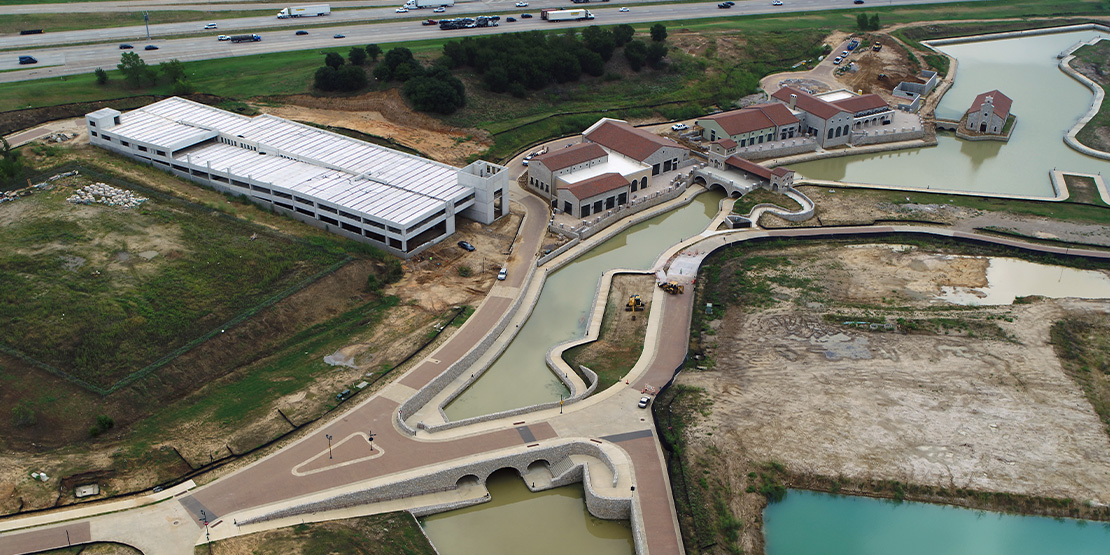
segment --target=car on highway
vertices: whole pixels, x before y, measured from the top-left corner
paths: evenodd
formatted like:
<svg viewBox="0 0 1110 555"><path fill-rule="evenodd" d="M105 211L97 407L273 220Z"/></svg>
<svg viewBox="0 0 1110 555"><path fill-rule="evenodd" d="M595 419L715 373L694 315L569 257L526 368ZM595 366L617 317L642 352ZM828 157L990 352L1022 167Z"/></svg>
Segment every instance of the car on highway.
<svg viewBox="0 0 1110 555"><path fill-rule="evenodd" d="M22 55L24 56L19 56L18 61L19 65L25 65L38 63L37 59L31 56Z"/></svg>
<svg viewBox="0 0 1110 555"><path fill-rule="evenodd" d="M515 7L527 7L528 5L528 3L523 1L519 1L515 3Z"/></svg>
<svg viewBox="0 0 1110 555"><path fill-rule="evenodd" d="M773 0L772 3L773 6L783 6L783 2L780 0Z"/></svg>
<svg viewBox="0 0 1110 555"><path fill-rule="evenodd" d="M497 275L497 280L503 281L507 279L507 268L503 267L499 270L499 271Z"/></svg>
<svg viewBox="0 0 1110 555"><path fill-rule="evenodd" d="M854 2L853 3L858 5L860 4L864 4L864 0L854 0Z"/></svg>
<svg viewBox="0 0 1110 555"><path fill-rule="evenodd" d="M510 17L512 16L506 18L506 22L515 22L518 20L514 17Z"/></svg>
<svg viewBox="0 0 1110 555"><path fill-rule="evenodd" d="M649 405L651 400L650 397L646 396L642 396L639 401L637 405L641 409L645 408Z"/></svg>
<svg viewBox="0 0 1110 555"><path fill-rule="evenodd" d="M461 248L469 252L475 251L475 247L467 241L460 241L456 244Z"/></svg>
<svg viewBox="0 0 1110 555"><path fill-rule="evenodd" d="M406 8L402 7L395 9L395 13L407 13L408 11Z"/></svg>
<svg viewBox="0 0 1110 555"><path fill-rule="evenodd" d="M131 49L134 47L130 44L120 44L119 47L119 49L123 50L127 49Z"/></svg>
<svg viewBox="0 0 1110 555"><path fill-rule="evenodd" d="M294 34L300 36L309 34L308 31L304 30L299 30Z"/></svg>
<svg viewBox="0 0 1110 555"><path fill-rule="evenodd" d="M333 34L333 39L340 39L345 38L345 35L343 34L335 34L334 36Z"/></svg>
<svg viewBox="0 0 1110 555"><path fill-rule="evenodd" d="M523 13L525 14L521 14L521 18L525 18L525 19L529 18L533 18L533 15L529 13Z"/></svg>
<svg viewBox="0 0 1110 555"><path fill-rule="evenodd" d="M433 8L433 13L442 13L446 12L446 8L442 6L441 6L434 9Z"/></svg>
<svg viewBox="0 0 1110 555"><path fill-rule="evenodd" d="M438 21L433 19L428 19L421 22L422 25L427 26L435 25L439 22Z"/></svg>
<svg viewBox="0 0 1110 555"><path fill-rule="evenodd" d="M629 8L625 7L621 7L619 10L619 12L628 12L630 11Z"/></svg>
<svg viewBox="0 0 1110 555"><path fill-rule="evenodd" d="M219 40L217 41L230 41L230 36L226 35L218 35L217 39Z"/></svg>
<svg viewBox="0 0 1110 555"><path fill-rule="evenodd" d="M681 123L677 123L673 125L672 124L671 129L674 131L680 131L687 130L688 128L687 124Z"/></svg>
<svg viewBox="0 0 1110 555"><path fill-rule="evenodd" d="M727 9L732 7L729 3L725 2L726 3L720 3L716 6L720 9Z"/></svg>
<svg viewBox="0 0 1110 555"><path fill-rule="evenodd" d="M209 23L204 26L204 29L207 30L213 29L217 29L217 24L213 23Z"/></svg>
<svg viewBox="0 0 1110 555"><path fill-rule="evenodd" d="M159 48L158 46L154 45L146 45L143 49L149 51L154 50L158 50Z"/></svg>

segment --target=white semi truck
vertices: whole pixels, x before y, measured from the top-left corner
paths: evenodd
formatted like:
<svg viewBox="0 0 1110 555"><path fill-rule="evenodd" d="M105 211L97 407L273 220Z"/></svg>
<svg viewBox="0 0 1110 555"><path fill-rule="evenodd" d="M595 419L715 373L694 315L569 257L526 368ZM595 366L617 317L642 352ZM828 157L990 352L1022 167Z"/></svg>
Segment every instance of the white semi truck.
<svg viewBox="0 0 1110 555"><path fill-rule="evenodd" d="M316 5L294 6L281 9L277 14L277 18L282 19L290 18L309 17L323 16L330 15L331 11L329 3Z"/></svg>
<svg viewBox="0 0 1110 555"><path fill-rule="evenodd" d="M455 0L407 0L404 5L405 8L410 10L426 8L451 7L455 5Z"/></svg>
<svg viewBox="0 0 1110 555"><path fill-rule="evenodd" d="M541 18L548 21L567 21L590 20L594 19L593 15L589 10L583 9L543 9L541 12Z"/></svg>

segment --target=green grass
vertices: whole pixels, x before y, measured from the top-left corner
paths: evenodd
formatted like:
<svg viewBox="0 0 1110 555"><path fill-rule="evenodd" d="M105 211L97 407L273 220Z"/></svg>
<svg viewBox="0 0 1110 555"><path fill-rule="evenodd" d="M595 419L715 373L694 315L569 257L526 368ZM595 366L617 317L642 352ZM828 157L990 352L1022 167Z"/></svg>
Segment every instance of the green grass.
<svg viewBox="0 0 1110 555"><path fill-rule="evenodd" d="M628 299L610 298L607 304L598 340L572 348L564 353L564 360L576 371L579 365L588 367L598 375L598 385L596 391L599 392L619 382L635 365L643 351L647 323L651 310L633 313L624 311L624 304ZM634 315L642 325L637 326L633 325L633 333L618 335L614 333L615 321L619 319L631 319ZM650 292L645 296L650 299Z"/></svg>
<svg viewBox="0 0 1110 555"><path fill-rule="evenodd" d="M0 243L7 245L0 257L0 343L104 390L177 348L182 347L290 287L346 259L344 254L267 231L263 228L128 183L97 177L151 199L130 211L101 205L75 206L64 200L77 188L93 181L86 169L81 177L61 180L68 185L20 199L31 211L24 218L0 228ZM144 250L154 250L158 254L148 262L138 256ZM162 243L148 243L150 234L164 238Z"/></svg>

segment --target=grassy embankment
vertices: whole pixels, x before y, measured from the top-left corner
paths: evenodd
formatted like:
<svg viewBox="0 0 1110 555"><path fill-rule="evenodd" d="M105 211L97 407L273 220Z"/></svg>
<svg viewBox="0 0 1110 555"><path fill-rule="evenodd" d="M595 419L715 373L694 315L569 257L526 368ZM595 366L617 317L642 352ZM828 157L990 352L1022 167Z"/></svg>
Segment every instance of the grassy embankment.
<svg viewBox="0 0 1110 555"><path fill-rule="evenodd" d="M846 11L722 18L669 23L672 46L689 32L712 38L728 37L742 46L719 56L717 43L691 48L691 55L672 50L668 69L633 74L624 70L619 51L606 76L549 88L522 100L486 93L473 76L460 73L468 85L469 107L445 119L454 125L487 129L494 135L495 143L486 157L497 160L542 139L579 131L600 117L674 119L698 116L717 104L726 105L748 91L736 89L745 74L757 77L785 69L813 55L813 49L821 46L821 38L833 30L854 31L856 10ZM325 49L185 63L191 85L198 91L236 100L311 92L312 73L321 65L323 52L346 54L351 45ZM992 1L938 6L868 7L861 11L879 14L884 25L933 20L987 19L1106 15L1104 3L1055 0L1021 0L1013 2ZM98 87L90 74L0 85L0 111L122 97L138 94L170 94L169 83L134 91L123 89L121 76L112 69L108 86ZM439 56L443 43L456 37L446 36L437 40L383 45L388 47L405 46L429 59ZM1026 21L1027 26L1044 26L1046 22ZM930 36L939 26L931 26L923 33ZM636 25L638 32L645 32L649 24Z"/></svg>
<svg viewBox="0 0 1110 555"><path fill-rule="evenodd" d="M195 555L217 555L247 553L298 553L307 555L340 553L358 555L431 555L437 552L422 532L416 520L408 512L396 512L349 519L304 524L241 536L195 547Z"/></svg>
<svg viewBox="0 0 1110 555"><path fill-rule="evenodd" d="M1074 53L1078 60L1092 65L1099 72L1097 76L1090 76L1102 89L1105 95L1099 111L1092 119L1076 136L1078 141L1090 147L1105 151L1110 151L1110 139L1105 131L1110 129L1110 88L1110 40L1104 40L1095 44L1082 47ZM1105 130L1101 138L1096 132L1100 129Z"/></svg>
<svg viewBox="0 0 1110 555"><path fill-rule="evenodd" d="M46 32L58 32L91 29L101 29L144 25L142 9L131 12L117 12L113 11L80 13L75 15L70 13L10 14L0 20L0 34L18 34L21 30L40 29ZM277 13L277 9L261 11L194 11L190 10L174 11L150 11L150 24L165 24L198 21L197 32L202 32L203 22L234 18L255 17ZM166 37L151 36L155 40ZM137 41L142 39L136 38L130 40ZM172 38L180 38L177 34ZM34 2L20 2L25 4Z"/></svg>
<svg viewBox="0 0 1110 555"><path fill-rule="evenodd" d="M151 198L137 210L74 206L63 201L70 191L42 191L18 201L27 217L0 229L14 248L4 252L5 308L20 307L4 329L13 346L100 384L118 383L127 373L205 333L271 299L275 290L286 289L349 257L371 261L382 255L362 245L301 225L209 190L189 187L152 168L92 151L80 166L83 173ZM172 361L145 374L111 396L102 396L12 358L0 361L7 411L1 422L8 441L20 441L28 434L68 446L51 454L51 475L62 476L102 469L81 457L100 448L103 437L88 442L86 432L104 414L115 421L110 447L115 470L123 474L141 469L146 475L138 489L174 478L189 469L167 444L189 454L190 439L173 433L203 421L225 434L213 458L225 457L224 442L237 452L248 450L290 429L280 416L270 413L275 399L301 391L336 371L320 359L359 334L370 333L398 300L372 291L359 291L362 301L345 301L347 309L307 327L290 320L279 337L259 336L230 350L204 342L185 354L187 369ZM326 393L285 414L299 423L310 421L335 405ZM260 433L243 434L244 427L261 419L276 419L282 426L262 426ZM151 236L163 241L149 262L133 255L146 249ZM382 261L378 283L388 283L395 261ZM376 360L377 378L399 360ZM29 506L37 506L38 489L21 491ZM208 455L194 449L191 465L208 463ZM70 272L58 260L78 262L78 255L87 262ZM116 169L148 185L148 189L118 177ZM109 495L129 486L112 483L101 487ZM300 231L301 238L274 233L273 228ZM250 317L240 327L265 331ZM32 332L40 341L11 341ZM264 321L276 317L263 310ZM28 309L42 314L26 316Z"/></svg>

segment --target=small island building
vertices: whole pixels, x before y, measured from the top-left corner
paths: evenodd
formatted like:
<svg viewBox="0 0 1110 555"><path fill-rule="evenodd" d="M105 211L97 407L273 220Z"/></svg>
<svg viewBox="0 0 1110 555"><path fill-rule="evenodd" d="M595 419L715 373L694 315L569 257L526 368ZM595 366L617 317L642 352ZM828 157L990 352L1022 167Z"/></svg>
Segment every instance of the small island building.
<svg viewBox="0 0 1110 555"><path fill-rule="evenodd" d="M977 95L969 110L965 113L964 124L965 129L973 133L992 135L1003 135L1006 131L1006 123L1012 116L1010 112L1012 105L1012 100L997 89Z"/></svg>

